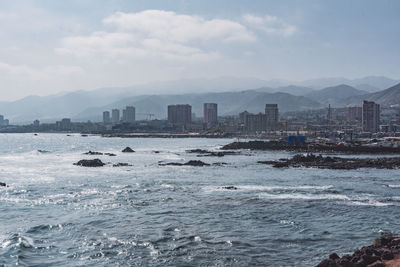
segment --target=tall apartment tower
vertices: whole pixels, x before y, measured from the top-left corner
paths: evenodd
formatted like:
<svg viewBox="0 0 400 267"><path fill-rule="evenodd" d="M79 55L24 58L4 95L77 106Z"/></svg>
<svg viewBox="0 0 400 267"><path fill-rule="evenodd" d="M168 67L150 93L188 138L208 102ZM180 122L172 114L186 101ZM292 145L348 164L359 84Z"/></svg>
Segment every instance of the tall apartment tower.
<svg viewBox="0 0 400 267"><path fill-rule="evenodd" d="M104 111L103 114L103 123L105 124L109 124L111 121L110 116L110 112L108 111Z"/></svg>
<svg viewBox="0 0 400 267"><path fill-rule="evenodd" d="M265 109L266 120L266 124L268 129L275 130L278 124L279 112L278 108L278 104L266 104Z"/></svg>
<svg viewBox="0 0 400 267"><path fill-rule="evenodd" d="M376 102L369 101L365 101L363 102L362 115L363 131L368 132L375 133L379 131L380 119L380 105L375 103Z"/></svg>
<svg viewBox="0 0 400 267"><path fill-rule="evenodd" d="M204 123L208 126L206 127L211 127L216 125L218 121L218 111L217 104L215 103L204 103Z"/></svg>
<svg viewBox="0 0 400 267"><path fill-rule="evenodd" d="M346 118L347 122L361 122L362 120L362 107L359 107L356 106L352 107L347 107Z"/></svg>
<svg viewBox="0 0 400 267"><path fill-rule="evenodd" d="M124 122L131 123L135 122L135 115L136 115L135 111L135 107L131 106L127 106L123 111L123 117L122 119Z"/></svg>
<svg viewBox="0 0 400 267"><path fill-rule="evenodd" d="M120 119L120 110L118 109L114 109L112 110L111 119L112 123L115 124L119 123Z"/></svg>
<svg viewBox="0 0 400 267"><path fill-rule="evenodd" d="M168 121L175 126L178 125L183 125L187 130L190 126L192 121L192 108L191 106L187 104L186 105L180 104L182 105L169 105L168 108Z"/></svg>

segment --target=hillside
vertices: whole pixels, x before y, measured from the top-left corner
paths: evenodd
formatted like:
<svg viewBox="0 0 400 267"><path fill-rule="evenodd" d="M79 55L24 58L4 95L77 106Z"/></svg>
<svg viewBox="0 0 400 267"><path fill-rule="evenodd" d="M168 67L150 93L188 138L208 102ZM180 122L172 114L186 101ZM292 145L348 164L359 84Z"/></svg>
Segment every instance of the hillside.
<svg viewBox="0 0 400 267"><path fill-rule="evenodd" d="M324 105L332 104L332 106L343 106L343 100L356 96L368 94L366 93L368 92L360 90L348 85L343 84L336 86L332 87L328 87L317 91L311 92L305 95L307 97Z"/></svg>

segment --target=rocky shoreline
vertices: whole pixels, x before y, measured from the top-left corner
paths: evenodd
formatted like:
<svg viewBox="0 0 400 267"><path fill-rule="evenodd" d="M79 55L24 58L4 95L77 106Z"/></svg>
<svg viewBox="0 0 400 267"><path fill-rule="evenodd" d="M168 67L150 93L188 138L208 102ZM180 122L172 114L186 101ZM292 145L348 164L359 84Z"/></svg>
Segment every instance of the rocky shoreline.
<svg viewBox="0 0 400 267"><path fill-rule="evenodd" d="M298 154L289 159L281 159L277 161L258 161L258 163L263 164L271 165L276 168L295 167L301 167L327 169L335 169L350 170L362 168L390 169L395 169L400 168L400 157L370 158L350 158L334 157L310 154L304 155Z"/></svg>
<svg viewBox="0 0 400 267"><path fill-rule="evenodd" d="M341 257L339 257L336 253L332 253L328 258L319 263L316 267L391 267L400 266L400 236L388 233L384 233L379 238L374 241L373 245L363 247L354 251L352 255L348 254Z"/></svg>
<svg viewBox="0 0 400 267"><path fill-rule="evenodd" d="M400 147L385 147L363 146L347 146L333 145L311 144L289 145L289 144L277 141L250 141L246 142L234 142L226 145L221 148L223 150L237 150L241 149L258 150L274 150L285 151L319 153L335 153L358 154L395 154L400 153Z"/></svg>

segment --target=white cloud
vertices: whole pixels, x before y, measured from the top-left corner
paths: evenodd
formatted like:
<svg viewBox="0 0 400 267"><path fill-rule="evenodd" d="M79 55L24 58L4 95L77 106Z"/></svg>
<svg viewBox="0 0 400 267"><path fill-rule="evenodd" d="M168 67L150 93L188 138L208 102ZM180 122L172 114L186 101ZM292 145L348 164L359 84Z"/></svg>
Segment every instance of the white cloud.
<svg viewBox="0 0 400 267"><path fill-rule="evenodd" d="M35 81L52 79L62 77L78 74L80 74L84 72L82 68L78 66L69 66L61 65L46 67L41 69L35 68L25 65L11 65L7 63L0 62L0 73L5 73L11 75L18 76L19 78L26 79L34 80Z"/></svg>
<svg viewBox="0 0 400 267"><path fill-rule="evenodd" d="M199 16L181 15L174 12L158 10L148 10L136 13L126 13L118 12L104 19L103 24L111 29L107 32L103 31L95 32L86 36L70 36L61 40L61 47L54 49L59 54L70 54L78 56L102 56L106 58L128 57L135 58L152 57L177 60L204 61L215 59L221 56L216 47L237 42L252 42L256 40L254 34L241 24L230 20L222 19L215 19L207 20Z"/></svg>
<svg viewBox="0 0 400 267"><path fill-rule="evenodd" d="M253 15L251 14L247 14L243 16L243 18L248 24L250 26L263 31L269 34L281 35L282 36L288 37L293 35L297 30L295 26L289 24L275 16L273 16L267 15L262 17Z"/></svg>

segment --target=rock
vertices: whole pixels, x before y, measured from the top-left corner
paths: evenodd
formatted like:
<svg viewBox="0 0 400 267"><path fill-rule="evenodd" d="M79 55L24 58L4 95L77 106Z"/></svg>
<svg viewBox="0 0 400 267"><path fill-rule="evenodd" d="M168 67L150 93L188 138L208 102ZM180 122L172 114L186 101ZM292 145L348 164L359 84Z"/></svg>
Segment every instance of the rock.
<svg viewBox="0 0 400 267"><path fill-rule="evenodd" d="M381 261L376 261L376 262L367 266L368 267L385 267L386 265Z"/></svg>
<svg viewBox="0 0 400 267"><path fill-rule="evenodd" d="M175 162L167 163L159 163L160 166L196 166L200 167L205 166L210 166L210 164L197 160L191 160L185 163L173 163Z"/></svg>
<svg viewBox="0 0 400 267"><path fill-rule="evenodd" d="M101 167L105 165L100 159L83 159L85 160L81 160L76 163L73 164L75 165L85 167Z"/></svg>
<svg viewBox="0 0 400 267"><path fill-rule="evenodd" d="M153 151L153 153L158 154L161 152L159 151Z"/></svg>
<svg viewBox="0 0 400 267"><path fill-rule="evenodd" d="M341 258L335 253L333 253L329 255L329 259L335 260Z"/></svg>
<svg viewBox="0 0 400 267"><path fill-rule="evenodd" d="M203 162L199 160L191 160L187 162L183 165L194 166L209 166L210 164Z"/></svg>
<svg viewBox="0 0 400 267"><path fill-rule="evenodd" d="M104 155L113 156L118 156L116 154L112 153L104 153Z"/></svg>
<svg viewBox="0 0 400 267"><path fill-rule="evenodd" d="M335 253L331 254L328 259L323 260L318 266L335 266L352 267L356 266L369 267L396 266L400 266L400 237L389 233L383 233L380 238L377 238L372 246L366 246L355 250L353 255L345 255L341 258ZM396 260L399 259L399 262Z"/></svg>
<svg viewBox="0 0 400 267"><path fill-rule="evenodd" d="M234 186L226 186L221 188L224 188L222 189L233 190L237 190L238 188Z"/></svg>
<svg viewBox="0 0 400 267"><path fill-rule="evenodd" d="M133 165L126 163L116 163L118 164L113 164L113 167L120 167L133 166Z"/></svg>
<svg viewBox="0 0 400 267"><path fill-rule="evenodd" d="M82 154L87 155L103 155L103 153L94 151L89 151L85 153Z"/></svg>
<svg viewBox="0 0 400 267"><path fill-rule="evenodd" d="M6 183L2 182L0 182L0 186L2 187L6 187L7 186Z"/></svg>
<svg viewBox="0 0 400 267"><path fill-rule="evenodd" d="M81 137L88 137L88 135L86 134L81 134Z"/></svg>
<svg viewBox="0 0 400 267"><path fill-rule="evenodd" d="M129 147L126 147L126 148L122 150L122 152L127 153L131 153L136 152L134 150Z"/></svg>

